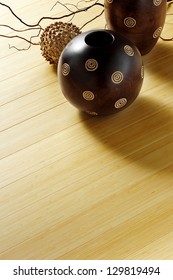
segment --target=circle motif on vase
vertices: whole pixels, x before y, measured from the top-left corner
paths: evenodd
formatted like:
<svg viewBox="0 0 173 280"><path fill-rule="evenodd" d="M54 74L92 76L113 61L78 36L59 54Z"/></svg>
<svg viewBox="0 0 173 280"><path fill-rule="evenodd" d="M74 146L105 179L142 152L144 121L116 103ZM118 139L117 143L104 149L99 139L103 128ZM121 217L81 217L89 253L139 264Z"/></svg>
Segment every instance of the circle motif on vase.
<svg viewBox="0 0 173 280"><path fill-rule="evenodd" d="M123 73L119 71L114 72L111 76L111 79L113 83L118 84L122 82L124 78Z"/></svg>
<svg viewBox="0 0 173 280"><path fill-rule="evenodd" d="M127 99L126 98L122 98L118 100L117 100L115 104L115 108L118 109L119 109L123 107L127 104Z"/></svg>
<svg viewBox="0 0 173 280"><path fill-rule="evenodd" d="M67 76L70 72L70 65L66 63L65 62L62 66L62 72L63 76Z"/></svg>
<svg viewBox="0 0 173 280"><path fill-rule="evenodd" d="M158 38L160 35L162 31L162 27L158 27L160 28L157 28L153 34L153 38Z"/></svg>
<svg viewBox="0 0 173 280"><path fill-rule="evenodd" d="M132 47L128 45L125 45L124 48L125 53L129 56L133 56L134 55L134 51Z"/></svg>
<svg viewBox="0 0 173 280"><path fill-rule="evenodd" d="M83 93L83 97L85 100L90 101L94 99L95 97L93 93L94 92L88 91L84 91Z"/></svg>
<svg viewBox="0 0 173 280"><path fill-rule="evenodd" d="M162 2L162 0L153 0L153 4L156 6L159 6Z"/></svg>
<svg viewBox="0 0 173 280"><path fill-rule="evenodd" d="M135 27L136 25L136 20L134 18L130 17L126 17L124 20L124 23L126 27L131 28Z"/></svg>
<svg viewBox="0 0 173 280"><path fill-rule="evenodd" d="M98 64L97 60L93 59L88 59L85 63L85 67L87 71L94 71L98 68Z"/></svg>
<svg viewBox="0 0 173 280"><path fill-rule="evenodd" d="M144 76L144 66L142 66L141 69L141 77L143 80Z"/></svg>

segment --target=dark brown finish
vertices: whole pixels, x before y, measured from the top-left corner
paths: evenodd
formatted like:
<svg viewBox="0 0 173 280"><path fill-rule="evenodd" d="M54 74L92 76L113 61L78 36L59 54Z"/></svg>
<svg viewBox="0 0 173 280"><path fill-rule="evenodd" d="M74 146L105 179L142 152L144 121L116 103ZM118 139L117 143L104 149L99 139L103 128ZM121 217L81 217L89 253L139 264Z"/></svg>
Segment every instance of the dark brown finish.
<svg viewBox="0 0 173 280"><path fill-rule="evenodd" d="M125 37L113 31L105 30L96 30L83 33L75 37L66 47L62 53L59 61L58 74L59 79L63 94L71 103L79 109L93 115L98 115L115 113L125 108L133 102L139 93L143 80L143 68L141 56L137 48Z"/></svg>
<svg viewBox="0 0 173 280"><path fill-rule="evenodd" d="M157 42L163 28L165 20L166 14L167 1L165 0L105 0L105 16L108 28L119 32L128 38L137 46L140 51L142 55L144 55L151 51Z"/></svg>

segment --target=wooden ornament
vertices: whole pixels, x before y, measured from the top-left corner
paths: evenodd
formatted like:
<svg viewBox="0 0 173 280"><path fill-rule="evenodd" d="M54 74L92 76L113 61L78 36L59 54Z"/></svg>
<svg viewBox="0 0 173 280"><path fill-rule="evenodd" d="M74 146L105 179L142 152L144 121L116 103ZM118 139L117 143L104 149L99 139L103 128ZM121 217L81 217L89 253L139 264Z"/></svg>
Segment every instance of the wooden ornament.
<svg viewBox="0 0 173 280"><path fill-rule="evenodd" d="M58 77L62 91L67 100L80 110L92 115L103 115L117 113L130 105L135 100L139 93L143 82L144 74L144 69L141 56L138 50L131 41L120 34L112 31L102 29L104 30L94 30L83 33L75 37L66 47L61 54L58 66Z"/></svg>
<svg viewBox="0 0 173 280"><path fill-rule="evenodd" d="M142 55L149 53L155 45L162 31L164 24L166 15L167 5L167 1L165 0L105 0L105 16L108 28L119 32L131 40L138 48Z"/></svg>
<svg viewBox="0 0 173 280"><path fill-rule="evenodd" d="M67 44L77 35L81 33L78 27L71 23L56 22L45 28L45 29L41 35L40 40L40 46L42 53L43 57L51 64L58 64L59 56L60 58L61 53Z"/></svg>

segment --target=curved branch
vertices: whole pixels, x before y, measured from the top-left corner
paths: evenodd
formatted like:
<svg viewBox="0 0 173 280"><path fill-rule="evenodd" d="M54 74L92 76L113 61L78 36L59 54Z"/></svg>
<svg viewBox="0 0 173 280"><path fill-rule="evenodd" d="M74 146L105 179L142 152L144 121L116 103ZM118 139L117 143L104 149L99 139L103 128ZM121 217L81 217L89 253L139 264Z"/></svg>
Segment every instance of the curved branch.
<svg viewBox="0 0 173 280"><path fill-rule="evenodd" d="M41 27L32 28L22 29L24 30L20 29L19 30L12 27L8 25L2 24L0 24L0 27L5 27L11 29L11 30L19 33L22 32L20 33L34 30L45 30L40 26Z"/></svg>
<svg viewBox="0 0 173 280"><path fill-rule="evenodd" d="M100 3L97 3L97 2L87 7L80 9L76 10L78 11L70 12L69 14L60 16L61 17L50 17L48 16L40 18L40 20L35 24L29 24L25 22L15 14L13 10L12 11L11 7L1 2L0 1L0 5L4 6L9 9L12 14L23 24L26 26L31 27L36 27L40 26L40 23L44 20L58 20L73 16L74 15L82 12L86 12L87 11L95 6L99 6L104 7L104 5Z"/></svg>
<svg viewBox="0 0 173 280"><path fill-rule="evenodd" d="M23 37L16 35L13 36L3 35L0 34L0 37L8 38L11 39L16 38L21 39L25 41L30 44L34 45L38 45L41 43L34 43L31 41ZM34 37L36 36L33 36L30 38Z"/></svg>
<svg viewBox="0 0 173 280"><path fill-rule="evenodd" d="M83 27L84 29L84 25L85 26L93 21L99 17L104 13L104 9L102 12L101 10L101 13L97 15L93 18L84 24L82 26L80 29L80 31Z"/></svg>
<svg viewBox="0 0 173 280"><path fill-rule="evenodd" d="M15 14L11 7L6 4L5 4L1 2L0 1L0 5L5 7L9 9L13 16L17 18L20 22L26 26L31 27L35 27L26 23L19 17Z"/></svg>
<svg viewBox="0 0 173 280"><path fill-rule="evenodd" d="M65 3L65 4L61 3L60 1L58 1L53 5L53 7L51 8L51 11L54 9L55 6L58 4L64 7L65 9L67 9L69 12L73 12L70 8L67 7L70 6L77 8L77 6L75 4L71 4L71 3ZM69 5L67 6L67 5Z"/></svg>

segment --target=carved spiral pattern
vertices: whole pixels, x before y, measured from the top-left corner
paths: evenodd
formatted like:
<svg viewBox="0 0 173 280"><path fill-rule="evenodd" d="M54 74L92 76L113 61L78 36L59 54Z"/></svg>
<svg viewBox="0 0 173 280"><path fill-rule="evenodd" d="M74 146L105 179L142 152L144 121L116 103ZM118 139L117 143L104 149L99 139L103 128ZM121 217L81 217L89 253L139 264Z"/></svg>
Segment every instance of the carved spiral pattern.
<svg viewBox="0 0 173 280"><path fill-rule="evenodd" d="M143 80L144 76L144 66L142 66L141 69L141 77Z"/></svg>
<svg viewBox="0 0 173 280"><path fill-rule="evenodd" d="M127 103L127 99L126 98L122 98L118 100L117 100L115 104L115 108L118 109L124 107Z"/></svg>
<svg viewBox="0 0 173 280"><path fill-rule="evenodd" d="M129 28L133 28L136 24L136 20L134 18L130 17L126 17L124 20L124 22L125 26Z"/></svg>
<svg viewBox="0 0 173 280"><path fill-rule="evenodd" d="M62 66L62 73L65 77L66 76L70 73L70 65L66 63L65 62Z"/></svg>
<svg viewBox="0 0 173 280"><path fill-rule="evenodd" d="M124 77L122 72L118 71L117 71L113 73L111 77L112 82L116 84L118 84L122 82Z"/></svg>
<svg viewBox="0 0 173 280"><path fill-rule="evenodd" d="M94 59L88 59L85 64L85 67L87 71L95 71L98 67L98 62Z"/></svg>
<svg viewBox="0 0 173 280"><path fill-rule="evenodd" d="M158 27L160 28L157 28L153 34L153 38L158 38L160 35L162 31L162 27Z"/></svg>
<svg viewBox="0 0 173 280"><path fill-rule="evenodd" d="M134 55L134 51L132 47L128 45L125 45L124 48L125 53L129 56L133 56Z"/></svg>
<svg viewBox="0 0 173 280"><path fill-rule="evenodd" d="M162 2L162 0L153 0L153 4L156 6L159 6Z"/></svg>
<svg viewBox="0 0 173 280"><path fill-rule="evenodd" d="M94 99L95 97L93 93L94 92L88 91L84 91L83 93L83 97L85 100L90 101Z"/></svg>

